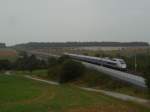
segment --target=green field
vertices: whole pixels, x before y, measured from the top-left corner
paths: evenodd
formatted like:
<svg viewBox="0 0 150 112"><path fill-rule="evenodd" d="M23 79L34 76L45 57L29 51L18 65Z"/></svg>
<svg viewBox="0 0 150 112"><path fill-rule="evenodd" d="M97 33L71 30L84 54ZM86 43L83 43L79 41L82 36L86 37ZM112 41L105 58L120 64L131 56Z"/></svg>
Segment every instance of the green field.
<svg viewBox="0 0 150 112"><path fill-rule="evenodd" d="M24 78L22 74L22 76L16 75L7 76L2 74L0 74L0 112L149 112L150 110L148 108L129 102L125 102L106 96L103 95L99 93L91 92L87 92L79 89L73 86L67 85L55 86L46 84L46 83L39 82Z"/></svg>
<svg viewBox="0 0 150 112"><path fill-rule="evenodd" d="M12 62L14 62L17 58L17 56L3 56L5 57L0 57L0 60L8 60Z"/></svg>

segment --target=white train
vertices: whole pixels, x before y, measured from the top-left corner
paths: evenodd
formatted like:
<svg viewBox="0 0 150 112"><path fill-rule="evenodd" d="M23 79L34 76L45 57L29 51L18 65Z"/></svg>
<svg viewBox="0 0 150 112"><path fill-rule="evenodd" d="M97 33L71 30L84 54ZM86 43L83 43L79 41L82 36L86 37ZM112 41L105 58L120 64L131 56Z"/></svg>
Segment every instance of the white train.
<svg viewBox="0 0 150 112"><path fill-rule="evenodd" d="M128 69L127 68L127 65L123 59L114 58L114 59L105 58L101 58L89 56L75 54L65 53L65 55L67 55L74 59L83 61L99 65L115 69L124 70Z"/></svg>

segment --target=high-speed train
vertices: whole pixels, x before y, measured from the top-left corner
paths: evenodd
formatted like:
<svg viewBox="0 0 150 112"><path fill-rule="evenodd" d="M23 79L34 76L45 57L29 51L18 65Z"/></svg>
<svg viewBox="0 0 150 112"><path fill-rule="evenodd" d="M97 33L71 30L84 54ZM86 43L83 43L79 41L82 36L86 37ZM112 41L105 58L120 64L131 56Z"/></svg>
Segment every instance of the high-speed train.
<svg viewBox="0 0 150 112"><path fill-rule="evenodd" d="M94 64L95 64L111 68L121 70L126 70L127 69L127 65L123 59L113 58L114 59L105 58L101 58L89 56L81 55L76 54L64 53L65 55L69 56L74 59L87 62Z"/></svg>

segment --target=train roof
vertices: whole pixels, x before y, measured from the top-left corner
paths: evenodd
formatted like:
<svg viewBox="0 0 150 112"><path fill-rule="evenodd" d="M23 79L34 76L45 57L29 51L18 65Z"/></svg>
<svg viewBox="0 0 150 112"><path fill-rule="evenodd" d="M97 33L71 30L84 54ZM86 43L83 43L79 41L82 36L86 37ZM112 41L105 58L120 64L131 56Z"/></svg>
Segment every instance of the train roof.
<svg viewBox="0 0 150 112"><path fill-rule="evenodd" d="M106 58L108 59L96 57L90 56L88 56L76 54L65 53L65 54L75 56L83 57L84 58L95 59L100 61L100 60L104 61L108 61L113 63L117 62L110 59Z"/></svg>

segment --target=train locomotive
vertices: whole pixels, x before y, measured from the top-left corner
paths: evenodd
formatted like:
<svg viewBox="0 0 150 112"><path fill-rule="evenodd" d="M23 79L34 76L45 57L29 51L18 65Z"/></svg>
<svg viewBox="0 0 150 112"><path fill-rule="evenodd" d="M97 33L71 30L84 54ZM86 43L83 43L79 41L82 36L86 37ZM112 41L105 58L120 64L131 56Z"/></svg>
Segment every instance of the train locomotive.
<svg viewBox="0 0 150 112"><path fill-rule="evenodd" d="M113 58L114 59L105 58L101 58L89 56L74 54L66 53L64 54L74 59L87 62L90 63L103 66L106 67L115 69L125 71L127 69L127 65L123 59Z"/></svg>

